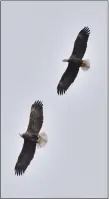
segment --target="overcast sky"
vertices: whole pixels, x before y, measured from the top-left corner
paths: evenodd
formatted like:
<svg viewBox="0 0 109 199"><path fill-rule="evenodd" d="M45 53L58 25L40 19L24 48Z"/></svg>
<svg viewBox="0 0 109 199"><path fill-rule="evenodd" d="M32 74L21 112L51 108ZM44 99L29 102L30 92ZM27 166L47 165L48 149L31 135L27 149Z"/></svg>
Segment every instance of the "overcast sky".
<svg viewBox="0 0 109 199"><path fill-rule="evenodd" d="M76 2L60 2L56 1L52 2L13 2L1 2L2 6L2 62L1 69L2 73L1 80L2 119L1 124L1 175L2 173L1 185L2 197L6 197L10 198L17 197L35 197L107 197L107 151L107 131L106 127L107 119L106 114L107 106L106 95L107 87L107 2L96 2L92 1ZM49 142L44 148L37 150L33 160L23 176L19 177L15 176L14 171L14 167L23 144L23 139L17 134L26 132L28 123L31 105L36 100L42 100L44 105L44 124L41 131L45 131L48 135ZM90 60L91 68L86 72L80 70L79 74L74 83L63 96L58 96L56 89L58 83L67 66L67 63L63 63L62 59L69 57L72 51L74 42L79 32L84 26L88 26L91 30L91 34L89 38L87 50L84 58Z"/></svg>

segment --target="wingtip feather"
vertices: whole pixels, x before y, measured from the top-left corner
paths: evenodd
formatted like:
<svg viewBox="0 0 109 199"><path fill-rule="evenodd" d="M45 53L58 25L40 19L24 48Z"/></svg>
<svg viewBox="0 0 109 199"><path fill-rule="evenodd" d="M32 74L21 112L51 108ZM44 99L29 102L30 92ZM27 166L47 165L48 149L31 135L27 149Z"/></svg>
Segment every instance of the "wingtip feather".
<svg viewBox="0 0 109 199"><path fill-rule="evenodd" d="M35 104L32 104L32 107L38 108L36 107L43 108L43 104L42 101L38 100L33 103Z"/></svg>
<svg viewBox="0 0 109 199"><path fill-rule="evenodd" d="M16 164L15 169L15 175L19 176L23 174L24 173L24 169L22 168L21 167L19 164Z"/></svg>
<svg viewBox="0 0 109 199"><path fill-rule="evenodd" d="M88 35L90 34L90 30L86 25L83 29L83 32Z"/></svg>
<svg viewBox="0 0 109 199"><path fill-rule="evenodd" d="M62 82L60 82L57 87L57 93L58 95L62 95L65 94L66 90L62 85L63 85Z"/></svg>

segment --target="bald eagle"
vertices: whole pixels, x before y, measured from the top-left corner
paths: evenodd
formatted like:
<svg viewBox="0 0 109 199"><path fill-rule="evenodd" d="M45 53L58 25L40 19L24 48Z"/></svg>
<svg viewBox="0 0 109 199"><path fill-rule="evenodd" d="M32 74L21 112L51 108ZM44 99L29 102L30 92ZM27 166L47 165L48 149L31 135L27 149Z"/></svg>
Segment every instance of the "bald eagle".
<svg viewBox="0 0 109 199"><path fill-rule="evenodd" d="M27 130L24 134L20 134L20 135L24 140L24 142L23 147L19 156L17 162L15 166L15 174L18 175L22 175L25 171L33 158L35 153L36 147L36 146L40 147L44 146L47 142L47 136L44 132L39 134L40 131L43 123L43 106L42 102L38 100L38 101L33 104L32 104L30 113L29 122Z"/></svg>
<svg viewBox="0 0 109 199"><path fill-rule="evenodd" d="M85 53L87 46L88 39L90 34L90 31L88 27L84 27L79 33L74 43L74 46L73 51L69 59L65 59L62 61L67 62L68 62L68 66L66 70L62 76L59 83L57 87L57 93L60 95L64 94L70 86L74 81L77 76L80 67L84 70L88 70L90 68L90 64L88 60L82 60L83 57Z"/></svg>

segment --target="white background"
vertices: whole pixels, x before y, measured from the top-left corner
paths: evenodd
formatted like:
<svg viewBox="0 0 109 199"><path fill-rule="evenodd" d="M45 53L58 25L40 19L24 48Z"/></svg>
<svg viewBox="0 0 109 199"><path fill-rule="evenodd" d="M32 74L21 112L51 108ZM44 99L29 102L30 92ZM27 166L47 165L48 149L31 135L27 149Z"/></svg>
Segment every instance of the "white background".
<svg viewBox="0 0 109 199"><path fill-rule="evenodd" d="M107 123L106 109L107 111L107 60L107 2L96 2L92 1L86 2L60 2L13 2L1 2L2 6L2 61L1 70L2 74L1 79L1 98L2 102L1 106L2 110L1 131L1 172L2 176L1 181L1 185L2 197L12 198L13 197L90 197L107 197L107 131L106 127ZM45 131L48 135L48 144L44 148L37 151L33 160L23 176L19 177L15 176L14 171L14 167L23 144L23 141L18 134L25 132L28 124L29 116L31 105L36 100L42 100L44 105L44 124L41 131ZM56 89L58 83L67 66L67 63L63 63L62 59L69 57L72 51L74 42L79 32L84 26L88 26L91 30L91 34L89 38L87 50L84 58L90 60L91 67L89 71L85 72L81 69L74 83L63 96L58 96Z"/></svg>

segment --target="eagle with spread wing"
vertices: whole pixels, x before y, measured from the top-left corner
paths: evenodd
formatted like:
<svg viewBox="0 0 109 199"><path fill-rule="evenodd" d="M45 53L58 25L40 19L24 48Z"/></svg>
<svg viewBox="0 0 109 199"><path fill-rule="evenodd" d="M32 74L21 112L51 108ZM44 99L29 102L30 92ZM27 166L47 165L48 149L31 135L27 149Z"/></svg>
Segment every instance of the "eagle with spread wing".
<svg viewBox="0 0 109 199"><path fill-rule="evenodd" d="M60 81L57 87L57 93L60 95L64 94L70 86L74 81L77 76L80 67L84 70L88 70L90 68L90 64L88 60L82 60L83 57L85 53L87 46L88 39L90 34L90 31L88 27L84 27L79 33L74 43L74 46L73 51L69 59L65 59L62 61L67 62L68 62L68 66L66 70L62 76Z"/></svg>
<svg viewBox="0 0 109 199"><path fill-rule="evenodd" d="M25 171L33 158L35 153L36 147L36 146L41 147L45 146L48 140L47 141L47 137L46 133L43 132L39 134L40 131L43 123L43 106L42 102L38 100L38 101L33 104L32 103L30 115L29 122L27 130L24 134L20 134L20 135L24 140L24 142L23 147L19 156L17 162L15 166L15 174L18 175L22 175Z"/></svg>

